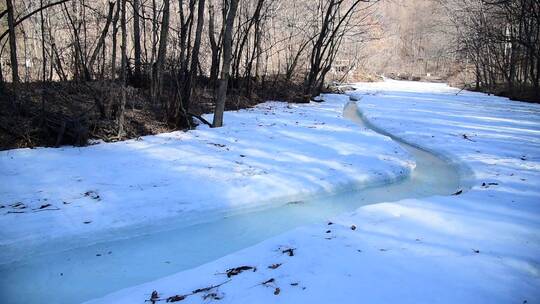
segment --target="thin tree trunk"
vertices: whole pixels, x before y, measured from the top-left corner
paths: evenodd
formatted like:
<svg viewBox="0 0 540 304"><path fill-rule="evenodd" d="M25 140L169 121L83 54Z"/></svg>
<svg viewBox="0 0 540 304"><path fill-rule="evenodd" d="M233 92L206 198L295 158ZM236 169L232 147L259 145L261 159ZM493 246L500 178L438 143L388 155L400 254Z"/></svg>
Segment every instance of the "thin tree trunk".
<svg viewBox="0 0 540 304"><path fill-rule="evenodd" d="M73 31L74 53L75 58L77 63L79 63L75 65L74 75L79 75L79 71L81 71L85 80L90 80L90 73L86 64L86 60L85 55L83 52L82 45L80 38L80 26L77 25L75 21L72 17L70 11L64 3L63 5L64 11L69 21Z"/></svg>
<svg viewBox="0 0 540 304"><path fill-rule="evenodd" d="M217 81L219 70L220 59L219 52L219 46L216 41L215 34L215 13L213 4L211 0L209 0L209 16L208 29L209 39L211 50L211 60L210 75L210 79L211 85L215 88Z"/></svg>
<svg viewBox="0 0 540 304"><path fill-rule="evenodd" d="M199 53L201 42L202 33L204 21L205 0L199 0L198 6L197 21L194 44L193 49L191 55L191 61L190 68L187 75L186 83L184 86L184 95L182 99L183 105L184 116L189 109L191 96L192 95L194 78L197 73L197 68L199 61Z"/></svg>
<svg viewBox="0 0 540 304"><path fill-rule="evenodd" d="M42 58L42 81L45 82L46 78L47 60L46 56L45 43L45 21L43 13L43 9L42 11L40 11L41 32L41 38ZM43 4L43 0L40 0L40 5L42 8Z"/></svg>
<svg viewBox="0 0 540 304"><path fill-rule="evenodd" d="M119 124L118 131L118 136L120 140L124 133L124 116L126 100L126 80L127 58L127 45L126 47L127 39L126 16L126 0L122 0L121 15L121 19L120 23L121 29L121 69L120 78L122 86L121 91L121 101L119 113L118 124Z"/></svg>
<svg viewBox="0 0 540 304"><path fill-rule="evenodd" d="M123 0L117 0L117 8L113 22L112 44L111 65L111 80L114 82L116 78L116 61L117 41L117 34L118 30L117 23L118 22L121 9L121 1Z"/></svg>
<svg viewBox="0 0 540 304"><path fill-rule="evenodd" d="M93 66L98 56L100 50L104 45L107 34L111 23L113 18L114 9L115 3L113 2L109 2L109 8L105 26L104 27L98 40L98 42L93 52L92 53L90 60L88 62L88 68L93 71Z"/></svg>
<svg viewBox="0 0 540 304"><path fill-rule="evenodd" d="M262 70L262 62L263 64L262 55L263 51L262 46L262 26L260 20L259 23L256 28L256 56L255 73L255 77L257 82L261 81L260 80L260 74Z"/></svg>
<svg viewBox="0 0 540 304"><path fill-rule="evenodd" d="M230 69L232 50L232 33L238 5L238 0L230 0L230 4L225 26L223 41L223 63L219 85L217 94L215 111L213 119L213 127L221 127L223 124L223 115L224 111L229 77L230 77Z"/></svg>
<svg viewBox="0 0 540 304"><path fill-rule="evenodd" d="M134 66L135 70L134 75L134 82L136 87L140 86L141 76L141 48L140 33L139 18L140 4L139 0L133 0L133 11L134 9L133 18L133 23L134 45L134 53L135 57Z"/></svg>
<svg viewBox="0 0 540 304"><path fill-rule="evenodd" d="M169 0L164 0L164 6L162 20L161 30L160 34L159 47L157 56L154 81L152 95L152 99L156 102L161 95L163 76L163 69L165 61L166 55L169 30L170 3Z"/></svg>
<svg viewBox="0 0 540 304"><path fill-rule="evenodd" d="M152 24L151 57L150 62L151 66L150 77L150 85L151 101L155 107L156 102L155 93L156 71L156 66L155 61L156 57L157 33L157 22L158 24L157 15L157 9L156 0L152 0Z"/></svg>
<svg viewBox="0 0 540 304"><path fill-rule="evenodd" d="M14 16L14 11L13 7L12 0L6 0L7 9L9 37L10 53L12 80L13 84L17 84L20 80L18 70L17 50L16 41L15 25Z"/></svg>
<svg viewBox="0 0 540 304"><path fill-rule="evenodd" d="M53 42L51 45L52 53L53 51L55 58L56 56L56 61L55 70L56 70L58 75L62 81L67 81L67 76L63 68L61 59L56 48L54 41ZM52 41L52 36L51 39Z"/></svg>
<svg viewBox="0 0 540 304"><path fill-rule="evenodd" d="M45 41L45 22L43 14L43 10L41 11L40 12L41 32L42 64L42 74L41 81L42 79L41 98L41 105L42 119L44 119L45 115L45 100L46 98L45 93L46 71L47 62L46 58ZM43 4L43 0L40 0L40 5L42 8Z"/></svg>
<svg viewBox="0 0 540 304"><path fill-rule="evenodd" d="M3 89L4 80L3 75L3 71L1 61L0 59L0 89Z"/></svg>

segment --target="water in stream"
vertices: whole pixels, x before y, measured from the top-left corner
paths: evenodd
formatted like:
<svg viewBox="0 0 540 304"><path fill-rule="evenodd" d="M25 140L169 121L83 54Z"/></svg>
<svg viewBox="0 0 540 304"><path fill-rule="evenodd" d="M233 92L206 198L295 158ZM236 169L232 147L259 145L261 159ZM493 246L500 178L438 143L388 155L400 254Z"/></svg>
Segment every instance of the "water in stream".
<svg viewBox="0 0 540 304"><path fill-rule="evenodd" d="M297 227L326 220L336 215L357 209L363 205L436 195L448 195L456 191L460 184L459 174L456 168L445 161L429 153L405 144L399 143L414 156L417 166L410 177L397 183L348 192L307 200L300 204L288 204L256 211L226 214L219 219L187 226L170 227L165 231L136 236L130 238L100 243L59 252L54 252L38 255L33 255L16 262L0 265L0 302L8 304L21 303L80 303L123 288L139 284L206 263ZM345 116L362 124L354 104L349 104L345 110Z"/></svg>

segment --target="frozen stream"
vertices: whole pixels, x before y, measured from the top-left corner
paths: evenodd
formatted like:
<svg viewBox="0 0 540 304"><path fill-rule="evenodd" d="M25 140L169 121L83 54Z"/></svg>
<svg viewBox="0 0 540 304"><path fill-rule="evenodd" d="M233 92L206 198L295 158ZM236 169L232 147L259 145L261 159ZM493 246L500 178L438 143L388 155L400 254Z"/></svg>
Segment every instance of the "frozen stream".
<svg viewBox="0 0 540 304"><path fill-rule="evenodd" d="M437 195L449 195L462 186L458 168L430 153L400 142L415 158L417 166L410 177L397 183L337 194L254 211L234 212L206 222L190 225L167 224L167 231L148 233L124 239L110 241L63 251L29 255L20 261L0 265L0 302L8 304L17 303L80 303L120 289L152 280L206 263L297 227L326 220L341 213L354 210L364 205ZM343 112L347 118L363 124L354 103L349 103Z"/></svg>

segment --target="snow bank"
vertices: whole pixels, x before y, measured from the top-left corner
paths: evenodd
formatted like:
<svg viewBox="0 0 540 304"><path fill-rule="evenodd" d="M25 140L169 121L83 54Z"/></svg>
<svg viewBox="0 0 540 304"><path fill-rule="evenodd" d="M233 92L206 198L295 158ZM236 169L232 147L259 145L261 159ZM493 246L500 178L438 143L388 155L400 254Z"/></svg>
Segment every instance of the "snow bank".
<svg viewBox="0 0 540 304"><path fill-rule="evenodd" d="M534 303L540 302L540 148L540 106L469 92L462 92L441 84L387 81L383 83L357 85L358 91L349 93L360 99L359 106L367 118L376 126L408 141L453 158L471 169L474 175L470 177L471 188L452 196L369 205L326 223L301 228L202 266L148 283L119 291L89 303L141 303L150 298L154 289L161 300L176 295L189 295L182 303L199 303L221 298L220 303ZM257 266L257 272L249 270L228 278L224 271L241 265ZM225 282L219 287L190 295L193 290ZM286 249L294 249L292 257Z"/></svg>
<svg viewBox="0 0 540 304"><path fill-rule="evenodd" d="M201 127L194 131L163 134L115 143L104 143L82 148L67 147L59 148L20 149L0 152L0 263L40 250L38 245L57 239L65 240L56 249L94 242L109 237L126 237L125 233L113 233L118 229L137 225L156 226L165 229L170 219L189 223L209 217L210 211L226 210L285 203L312 195L389 182L405 177L415 165L409 154L392 141L342 118L342 108L348 100L345 96L331 95L326 98L327 102L301 105L272 102L262 104L254 108L225 114L225 127L216 129Z"/></svg>

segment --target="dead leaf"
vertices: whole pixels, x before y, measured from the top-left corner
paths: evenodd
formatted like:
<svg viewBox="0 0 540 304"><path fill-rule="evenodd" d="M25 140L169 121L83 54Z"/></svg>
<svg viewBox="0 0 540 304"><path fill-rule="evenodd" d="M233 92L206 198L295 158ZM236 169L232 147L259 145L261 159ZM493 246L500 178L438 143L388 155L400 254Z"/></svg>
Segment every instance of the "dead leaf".
<svg viewBox="0 0 540 304"><path fill-rule="evenodd" d="M26 205L21 202L18 202L9 206L13 207L11 208L20 209L25 209L26 207Z"/></svg>
<svg viewBox="0 0 540 304"><path fill-rule="evenodd" d="M226 145L225 144L213 143L208 143L217 147L225 147Z"/></svg>
<svg viewBox="0 0 540 304"><path fill-rule="evenodd" d="M214 300L220 300L224 297L221 295L216 294L218 293L210 293L203 296L204 301L205 300L209 299Z"/></svg>
<svg viewBox="0 0 540 304"><path fill-rule="evenodd" d="M294 250L296 249L292 248L287 248L289 249L282 250L282 253L286 254L284 253L286 253L290 256L292 256L290 257L294 256Z"/></svg>
<svg viewBox="0 0 540 304"><path fill-rule="evenodd" d="M267 267L270 269L275 269L279 268L282 264L280 263L276 263L278 264L273 264Z"/></svg>
<svg viewBox="0 0 540 304"><path fill-rule="evenodd" d="M470 139L468 135L464 134L462 134L462 137L467 140L474 142L476 142L474 140Z"/></svg>
<svg viewBox="0 0 540 304"><path fill-rule="evenodd" d="M159 300L159 295L157 291L155 289L152 293L149 301L153 303L151 304L155 304L155 302Z"/></svg>
<svg viewBox="0 0 540 304"><path fill-rule="evenodd" d="M229 277L237 275L244 271L249 270L253 270L254 273L256 271L256 267L250 266L241 266L239 267L233 268L226 270L227 277Z"/></svg>
<svg viewBox="0 0 540 304"><path fill-rule="evenodd" d="M99 201L101 200L101 199L100 195L95 191L91 190L86 192L85 191L84 196L89 197L92 199Z"/></svg>
<svg viewBox="0 0 540 304"><path fill-rule="evenodd" d="M187 297L183 295L173 295L175 296L168 297L166 300L167 303L172 302L178 302L183 300Z"/></svg>

